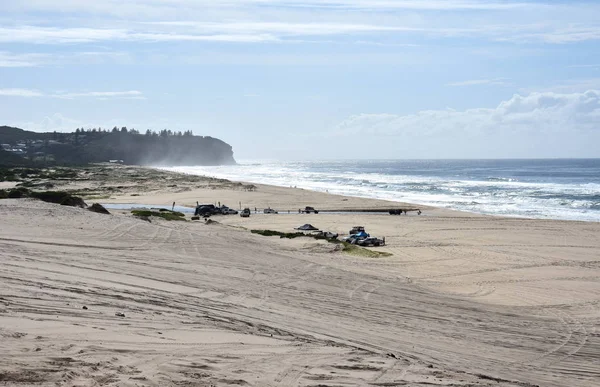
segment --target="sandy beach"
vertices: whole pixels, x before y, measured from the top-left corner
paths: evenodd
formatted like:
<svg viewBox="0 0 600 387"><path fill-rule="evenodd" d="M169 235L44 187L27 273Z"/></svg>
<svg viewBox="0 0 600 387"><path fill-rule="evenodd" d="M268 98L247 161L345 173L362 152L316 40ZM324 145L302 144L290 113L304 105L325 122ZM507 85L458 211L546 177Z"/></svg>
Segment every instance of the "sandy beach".
<svg viewBox="0 0 600 387"><path fill-rule="evenodd" d="M236 215L211 217L216 222L142 220L121 209L109 215L27 199L0 199L0 385L13 386L545 386L597 386L600 378L600 223L492 217L416 205L340 196L300 189L246 184L132 167L107 167L83 172L76 181L54 181L55 189L80 190L88 203L196 206L196 202L226 204L233 208L248 207L254 211L248 219ZM371 249L392 255L372 258L344 253L334 244L308 238L284 239L251 234L252 228L291 232L304 223L345 235L352 226L363 225L373 235L386 238L387 245ZM399 207L424 211L400 216L365 213L297 214L305 205L324 210ZM275 208L280 214L254 214L255 209Z"/></svg>

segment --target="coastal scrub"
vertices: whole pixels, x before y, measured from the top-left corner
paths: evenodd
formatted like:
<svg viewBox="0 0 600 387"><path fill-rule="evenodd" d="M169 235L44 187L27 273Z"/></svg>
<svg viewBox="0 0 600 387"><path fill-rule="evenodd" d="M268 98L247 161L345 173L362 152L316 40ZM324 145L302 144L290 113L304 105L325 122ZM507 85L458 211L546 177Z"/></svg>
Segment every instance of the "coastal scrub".
<svg viewBox="0 0 600 387"><path fill-rule="evenodd" d="M185 214L180 212L165 210L160 211L142 210L132 210L131 212L134 216L139 217L143 219L147 219L150 217L159 217L169 221L186 221Z"/></svg>

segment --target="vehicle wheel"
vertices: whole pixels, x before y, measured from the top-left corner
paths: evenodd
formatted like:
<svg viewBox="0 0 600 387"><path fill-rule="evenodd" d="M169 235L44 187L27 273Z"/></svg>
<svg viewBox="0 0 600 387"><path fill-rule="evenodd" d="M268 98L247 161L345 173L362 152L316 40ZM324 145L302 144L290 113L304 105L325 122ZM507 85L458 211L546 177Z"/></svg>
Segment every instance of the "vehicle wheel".
<svg viewBox="0 0 600 387"><path fill-rule="evenodd" d="M373 245L377 247L381 245L380 244L379 242L375 242L377 243L373 243L375 244Z"/></svg>

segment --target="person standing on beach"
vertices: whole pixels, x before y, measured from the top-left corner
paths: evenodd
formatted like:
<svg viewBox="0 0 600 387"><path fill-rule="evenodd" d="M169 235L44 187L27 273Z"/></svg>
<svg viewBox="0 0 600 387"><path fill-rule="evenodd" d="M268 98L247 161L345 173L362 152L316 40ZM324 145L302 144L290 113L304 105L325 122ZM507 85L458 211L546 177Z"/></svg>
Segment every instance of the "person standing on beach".
<svg viewBox="0 0 600 387"><path fill-rule="evenodd" d="M175 200L172 205L172 211L174 211L175 204Z"/></svg>

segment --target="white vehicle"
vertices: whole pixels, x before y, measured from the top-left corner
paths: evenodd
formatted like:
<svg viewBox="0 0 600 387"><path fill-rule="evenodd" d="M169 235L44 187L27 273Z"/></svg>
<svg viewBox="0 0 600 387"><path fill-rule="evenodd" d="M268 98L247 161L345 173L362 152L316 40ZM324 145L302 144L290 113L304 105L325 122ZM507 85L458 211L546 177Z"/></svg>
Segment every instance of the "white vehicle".
<svg viewBox="0 0 600 387"><path fill-rule="evenodd" d="M275 210L270 208L267 208L263 210L263 213L266 214L277 214L279 213Z"/></svg>

